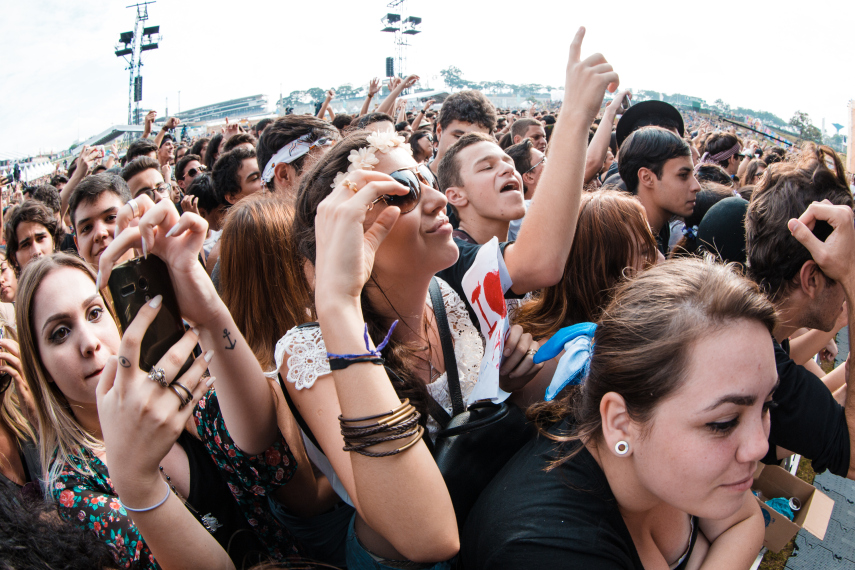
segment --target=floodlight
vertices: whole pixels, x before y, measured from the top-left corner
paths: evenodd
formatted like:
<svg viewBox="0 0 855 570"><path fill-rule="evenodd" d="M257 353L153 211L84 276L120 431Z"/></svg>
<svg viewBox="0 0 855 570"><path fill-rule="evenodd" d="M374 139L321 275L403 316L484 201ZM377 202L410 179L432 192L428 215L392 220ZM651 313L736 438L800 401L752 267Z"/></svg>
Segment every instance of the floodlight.
<svg viewBox="0 0 855 570"><path fill-rule="evenodd" d="M119 49L115 51L115 55L118 57L126 56L131 54L133 50L130 48L126 48L124 49Z"/></svg>
<svg viewBox="0 0 855 570"><path fill-rule="evenodd" d="M133 31L127 31L129 32L124 32L120 34L120 42L126 45L132 42L133 41L134 33Z"/></svg>
<svg viewBox="0 0 855 570"><path fill-rule="evenodd" d="M140 51L146 51L156 49L158 48L158 43L148 43L150 44L145 44L141 45Z"/></svg>
<svg viewBox="0 0 855 570"><path fill-rule="evenodd" d="M159 26L154 26L150 27L147 27L143 29L143 35L151 35L158 34L159 32Z"/></svg>
<svg viewBox="0 0 855 570"><path fill-rule="evenodd" d="M413 16L410 16L403 21L406 23L410 23L414 26L418 26L422 21L422 18Z"/></svg>

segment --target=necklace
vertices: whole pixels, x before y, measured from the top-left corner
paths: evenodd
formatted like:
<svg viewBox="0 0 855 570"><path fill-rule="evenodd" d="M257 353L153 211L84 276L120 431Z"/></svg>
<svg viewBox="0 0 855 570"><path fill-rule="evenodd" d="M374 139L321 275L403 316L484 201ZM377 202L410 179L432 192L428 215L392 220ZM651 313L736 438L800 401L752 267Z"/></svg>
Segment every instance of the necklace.
<svg viewBox="0 0 855 570"><path fill-rule="evenodd" d="M173 493L178 497L191 512L201 523L208 532L213 535L222 525L210 512L204 516L200 516L198 511L183 498L174 485L171 480L171 478L164 470L162 466L159 466L159 469Z"/></svg>

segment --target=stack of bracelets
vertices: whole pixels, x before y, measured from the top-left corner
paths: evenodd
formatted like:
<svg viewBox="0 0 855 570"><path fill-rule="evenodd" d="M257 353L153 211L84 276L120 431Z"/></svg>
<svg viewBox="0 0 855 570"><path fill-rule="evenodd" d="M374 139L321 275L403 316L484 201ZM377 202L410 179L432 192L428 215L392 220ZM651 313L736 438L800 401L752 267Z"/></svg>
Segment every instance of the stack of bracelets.
<svg viewBox="0 0 855 570"><path fill-rule="evenodd" d="M384 457L398 454L415 445L423 437L424 429L418 422L422 415L405 399L397 408L381 414L358 418L346 418L339 416L341 430L345 443L344 451L353 451L369 457ZM383 341L374 350L370 346L367 325L365 326L364 337L367 354L343 354L327 353L331 371L343 370L353 364L369 363L381 366L385 363L380 351L386 346L398 322L395 321ZM404 445L396 449L382 452L372 452L367 450L368 447L382 443L397 440L407 440Z"/></svg>
<svg viewBox="0 0 855 570"><path fill-rule="evenodd" d="M341 430L345 443L344 451L353 451L369 457L384 457L398 454L415 445L423 436L424 428L418 423L421 415L409 402L406 398L397 408L381 414L359 418L346 418L339 416ZM408 439L400 448L382 452L369 452L366 448L380 443Z"/></svg>

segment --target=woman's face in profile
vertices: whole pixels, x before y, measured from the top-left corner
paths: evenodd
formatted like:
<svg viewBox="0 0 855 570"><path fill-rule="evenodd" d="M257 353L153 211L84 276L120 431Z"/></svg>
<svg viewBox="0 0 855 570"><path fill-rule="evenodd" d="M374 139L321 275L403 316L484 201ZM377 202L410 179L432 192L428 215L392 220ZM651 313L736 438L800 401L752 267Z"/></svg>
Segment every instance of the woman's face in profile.
<svg viewBox="0 0 855 570"><path fill-rule="evenodd" d="M95 404L95 390L108 357L116 355L121 341L118 329L91 277L78 269L69 267L60 267L47 274L39 285L32 303L34 309L31 318L33 339L51 382L55 383L70 404Z"/></svg>
<svg viewBox="0 0 855 570"><path fill-rule="evenodd" d="M642 428L633 423L632 453L629 457L641 483L656 498L680 510L702 518L721 519L735 514L742 505L753 481L753 472L768 450L769 420L769 403L778 378L771 336L763 325L754 321L736 320L714 329L698 340L690 351L683 384L674 394L659 404L649 422Z"/></svg>

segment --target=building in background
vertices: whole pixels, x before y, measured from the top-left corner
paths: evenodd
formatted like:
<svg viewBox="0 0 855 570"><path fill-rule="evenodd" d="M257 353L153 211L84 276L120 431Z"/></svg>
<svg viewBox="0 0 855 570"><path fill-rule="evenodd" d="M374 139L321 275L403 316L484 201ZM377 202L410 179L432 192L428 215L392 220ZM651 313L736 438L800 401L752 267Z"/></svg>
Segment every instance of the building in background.
<svg viewBox="0 0 855 570"><path fill-rule="evenodd" d="M213 104L180 112L175 115L184 123L190 124L208 121L221 120L226 118L234 119L268 114L268 100L266 95L254 95ZM160 116L157 123L161 123L166 119Z"/></svg>

